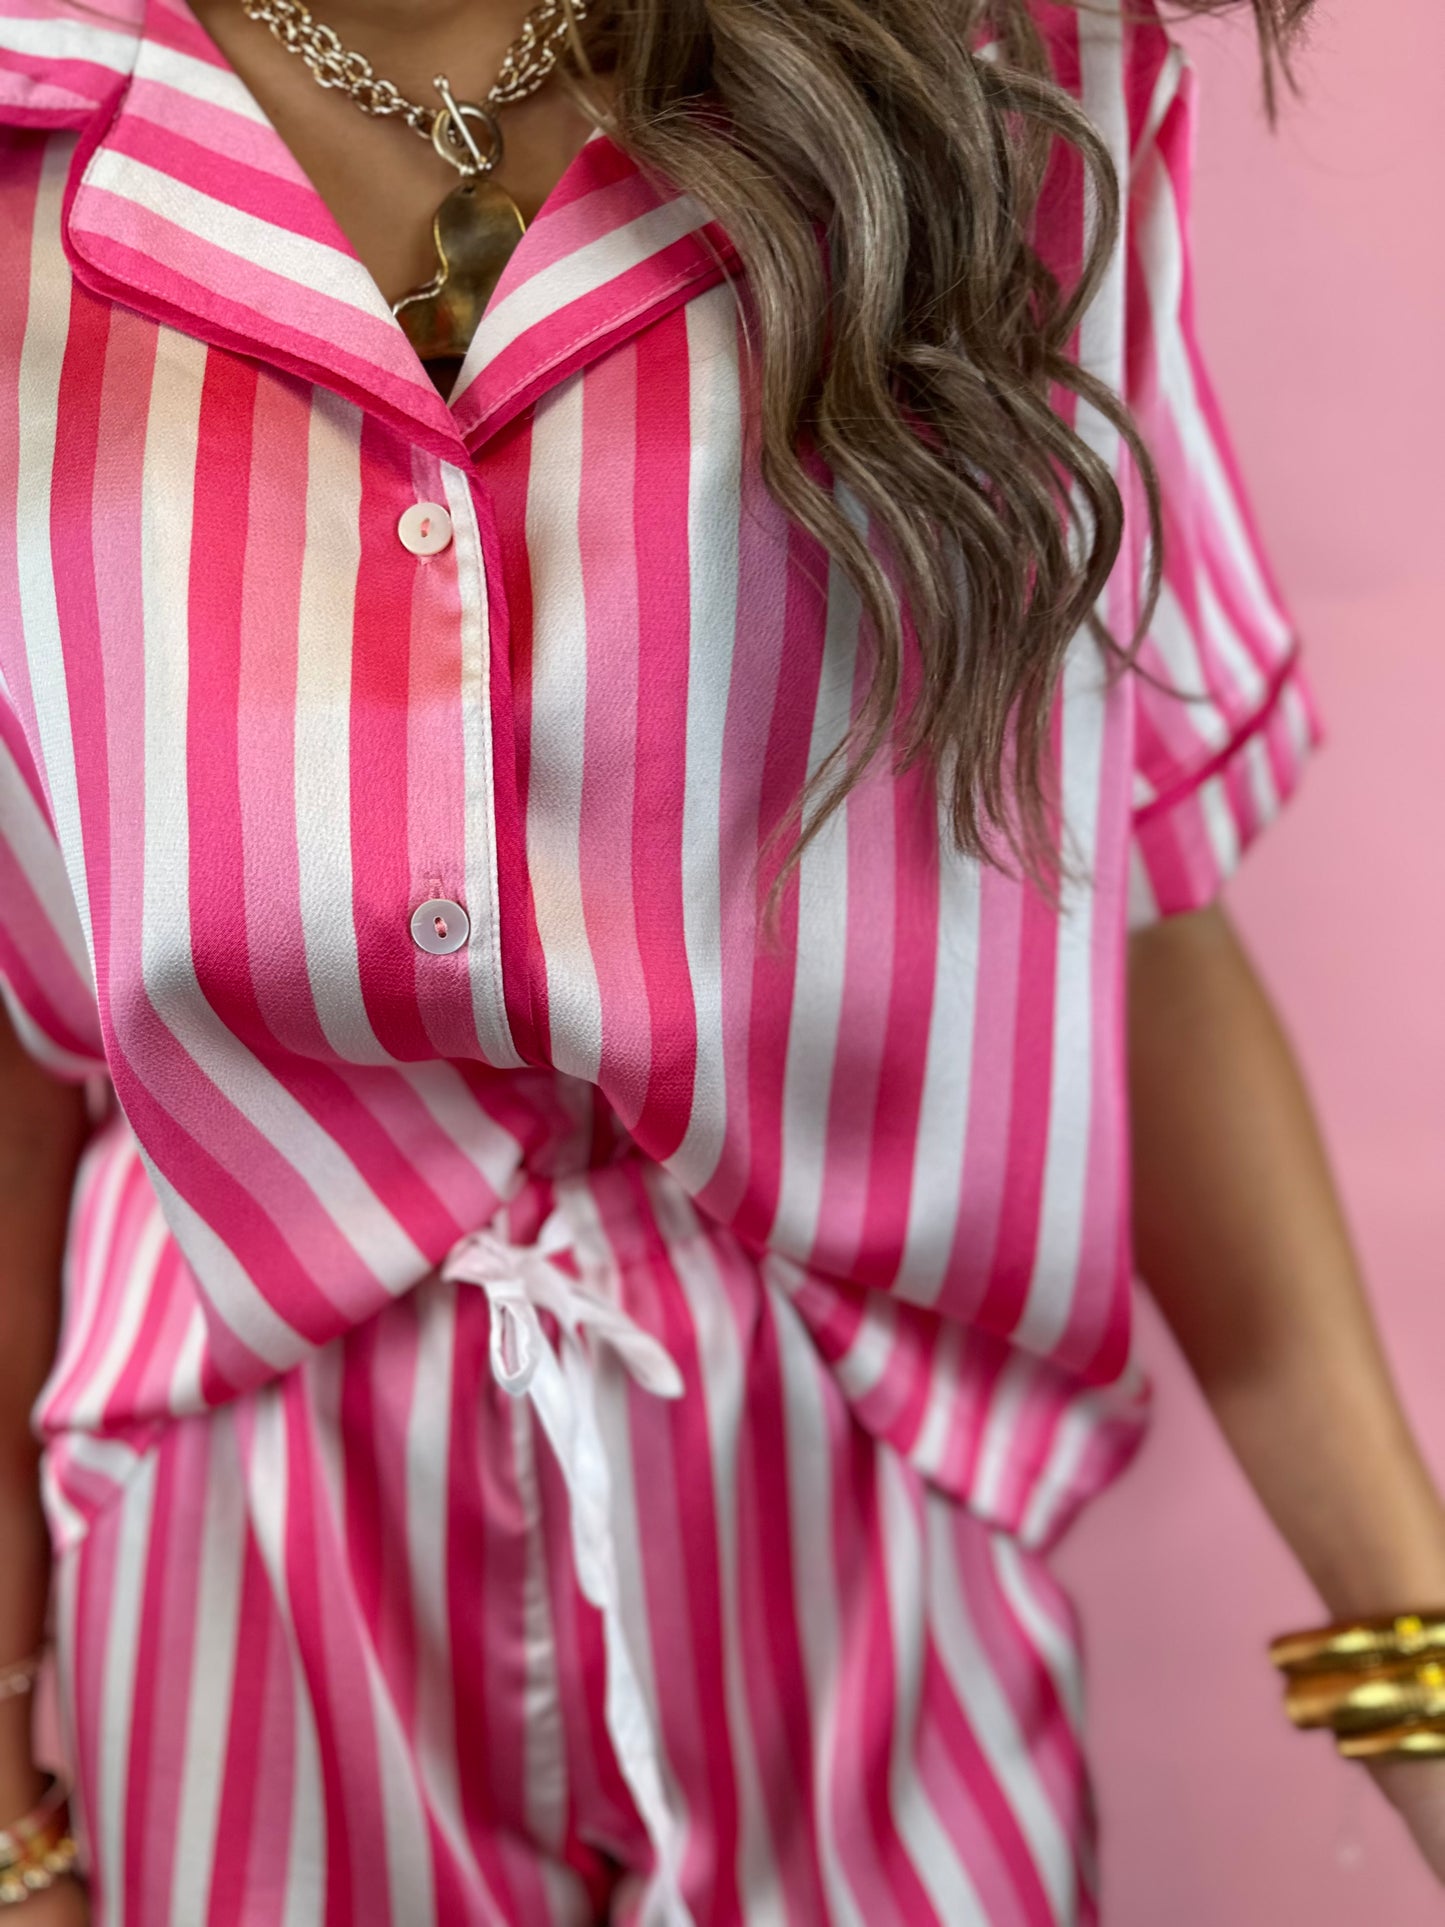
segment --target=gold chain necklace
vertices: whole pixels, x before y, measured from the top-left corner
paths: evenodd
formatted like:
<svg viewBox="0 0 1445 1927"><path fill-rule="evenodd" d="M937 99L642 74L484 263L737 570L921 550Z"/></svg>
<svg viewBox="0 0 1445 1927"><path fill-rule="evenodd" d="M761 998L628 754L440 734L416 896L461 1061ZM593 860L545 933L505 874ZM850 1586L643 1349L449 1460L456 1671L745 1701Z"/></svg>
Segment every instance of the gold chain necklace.
<svg viewBox="0 0 1445 1927"><path fill-rule="evenodd" d="M496 112L537 92L552 73L574 22L583 20L590 0L539 0L504 56L497 78L483 102L457 102L444 74L432 81L442 104L435 111L408 99L360 54L345 47L334 30L315 19L301 0L239 0L247 17L266 26L286 50L299 56L320 86L341 90L365 112L376 117L397 116L463 177L437 208L432 227L438 262L436 275L392 304L394 313L423 362L463 357L498 280L527 225L518 206L492 176L501 164L504 144Z"/></svg>

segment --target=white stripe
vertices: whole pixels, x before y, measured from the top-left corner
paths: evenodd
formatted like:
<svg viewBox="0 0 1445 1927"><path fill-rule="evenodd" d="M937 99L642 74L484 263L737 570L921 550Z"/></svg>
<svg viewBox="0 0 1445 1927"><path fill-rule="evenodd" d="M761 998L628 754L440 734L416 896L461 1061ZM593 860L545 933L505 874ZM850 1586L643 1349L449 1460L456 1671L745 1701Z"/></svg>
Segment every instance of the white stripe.
<svg viewBox="0 0 1445 1927"><path fill-rule="evenodd" d="M1264 825L1272 822L1279 813L1280 803L1265 728L1259 728L1244 741L1239 754L1244 777L1251 796L1257 822Z"/></svg>
<svg viewBox="0 0 1445 1927"><path fill-rule="evenodd" d="M322 390L314 390L309 414L305 501L306 531L297 615L293 769L301 930L313 1003L329 1046L343 1062L376 1065L395 1061L376 1039L362 993L354 911L356 886L348 815L351 792L351 733L353 722L353 622L361 553L361 411Z"/></svg>
<svg viewBox="0 0 1445 1927"><path fill-rule="evenodd" d="M211 1407L202 1390L202 1373L207 1354L208 1332L205 1311L197 1298L188 1312L184 1333L178 1345L165 1400L166 1411L173 1414L204 1414Z"/></svg>
<svg viewBox="0 0 1445 1927"><path fill-rule="evenodd" d="M668 1244L668 1259L686 1298L701 1366L717 1533L724 1674L730 1753L739 1806L739 1839L735 1859L745 1927L787 1927L768 1812L761 1798L762 1781L755 1748L746 1683L746 1664L740 1641L738 1574L738 1430L746 1415L746 1376L727 1288L718 1268L716 1249L690 1205L667 1175L655 1169L643 1173L658 1223Z"/></svg>
<svg viewBox="0 0 1445 1927"><path fill-rule="evenodd" d="M265 112L233 69L202 60L152 39L144 39L135 62L134 77L137 82L147 82L179 94L190 100L268 128L271 124ZM155 115L147 114L145 96L133 90L127 97L125 111L140 118L152 118L165 126L165 102L157 102ZM225 149L224 130L218 129L217 148Z"/></svg>
<svg viewBox="0 0 1445 1927"><path fill-rule="evenodd" d="M108 1899L123 1909L127 1841L125 1819L132 1753L134 1692L156 1477L156 1460L150 1456L141 1463L127 1488L125 1529L114 1532L115 1568L106 1633L98 1744L99 1809L97 1831L99 1859L105 1871Z"/></svg>
<svg viewBox="0 0 1445 1927"><path fill-rule="evenodd" d="M42 1456L39 1481L42 1507L49 1531L53 1568L58 1574L65 1570L64 1555L84 1536L88 1523L80 1510L71 1503L63 1488L60 1469L64 1454L64 1445L51 1444ZM75 1760L76 1754L72 1743L67 1752L68 1759Z"/></svg>
<svg viewBox="0 0 1445 1927"><path fill-rule="evenodd" d="M287 1852L286 1904L282 1927L312 1927L324 1917L327 1851L326 1840L327 1817L318 1735L305 1672L293 1642L291 1650L293 1682L294 1734L291 1823Z"/></svg>
<svg viewBox="0 0 1445 1927"><path fill-rule="evenodd" d="M1173 693L1164 700L1178 706L1169 716L1177 715L1179 727L1188 722L1197 740L1215 746L1222 742L1231 724L1218 709L1209 689L1194 629L1168 578L1162 578L1148 637ZM1140 771L1135 778L1141 789L1141 802L1157 793Z"/></svg>
<svg viewBox="0 0 1445 1927"><path fill-rule="evenodd" d="M684 936L696 1024L696 1065L688 1129L669 1166L692 1192L701 1191L715 1171L724 1146L728 1121L722 979L722 873L718 854L726 845L721 817L724 748L738 616L742 409L738 356L738 318L733 290L723 286L685 308L689 366L690 443L688 488L689 650L682 843Z"/></svg>
<svg viewBox="0 0 1445 1927"><path fill-rule="evenodd" d="M384 324L389 331L397 326L371 274L359 261L338 249L207 194L113 147L99 147L85 172L86 192L114 195L120 201L174 227L204 246L188 253L187 274L209 291L234 300L237 285L235 264L238 260ZM105 235L106 226L78 216L76 224L80 232ZM418 363L417 385L425 385L427 378Z"/></svg>
<svg viewBox="0 0 1445 1927"><path fill-rule="evenodd" d="M429 1281L416 1292L417 1330L414 1392L408 1417L405 1447L407 1569L420 1661L416 1682L415 1727L416 1768L431 1819L451 1849L456 1876L466 1882L466 1906L479 1917L505 1910L488 1888L472 1849L462 1802L456 1748L458 1737L452 1661L448 1582L449 1499L454 1450L452 1432L456 1392L454 1377L456 1288Z"/></svg>
<svg viewBox="0 0 1445 1927"><path fill-rule="evenodd" d="M1105 667L1091 635L1076 640L1065 663L1062 684L1061 800L1068 831L1066 854L1085 880L1065 885L1057 924L1047 1136L1034 1265L1015 1336L1019 1343L1038 1353L1052 1352L1067 1328L1077 1286L1089 1192L1096 1071L1094 879L1098 864L1098 815L1108 723Z"/></svg>
<svg viewBox="0 0 1445 1927"><path fill-rule="evenodd" d="M832 1363L832 1368L845 1392L854 1400L862 1399L876 1388L893 1356L899 1309L895 1300L880 1293L873 1293L864 1302L864 1309L848 1349Z"/></svg>
<svg viewBox="0 0 1445 1927"><path fill-rule="evenodd" d="M782 1104L782 1153L777 1204L769 1241L807 1261L816 1241L828 1158L830 1098L837 1063L849 932L848 826L850 807L846 801L831 817L804 854L799 867L796 955ZM826 632L806 770L810 780L828 753L846 736L850 724L862 612L858 594L835 560L829 564ZM861 534L866 534L866 517L856 499L840 486L838 503Z"/></svg>
<svg viewBox="0 0 1445 1927"><path fill-rule="evenodd" d="M1021 1352L1010 1351L988 1398L976 1453L970 1493L970 1506L984 1518L1006 1517L1011 1509L1004 1501L1013 1468L1017 1420L1038 1373L1037 1360Z"/></svg>
<svg viewBox="0 0 1445 1927"><path fill-rule="evenodd" d="M531 741L526 824L527 860L533 879L539 938L545 961L554 1066L565 1073L596 1082L601 1062L601 1001L595 965L586 928L580 874L580 833L588 675L586 609L579 534L580 495L583 460L583 378L575 376L538 408L534 417L525 532L535 582L547 586L535 609Z"/></svg>
<svg viewBox="0 0 1445 1927"><path fill-rule="evenodd" d="M452 464L442 464L441 471L448 510L452 518L456 569L464 589L460 596L459 699L463 755L465 870L471 933L467 951L476 1034L488 1064L499 1067L519 1067L524 1061L513 1040L506 1008L500 941L501 910L498 885L490 669L490 592L474 502L468 478Z"/></svg>
<svg viewBox="0 0 1445 1927"><path fill-rule="evenodd" d="M224 1779L233 1695L237 1687L236 1657L247 1527L244 1483L236 1454L235 1419L229 1411L205 1420L206 1454L204 1502L187 1707L184 1767L176 1825L176 1852L170 1914L172 1927L190 1927L207 1916Z"/></svg>
<svg viewBox="0 0 1445 1927"><path fill-rule="evenodd" d="M424 1060L398 1065L398 1071L432 1119L461 1155L498 1194L505 1190L514 1177L522 1157L522 1147L514 1135L481 1107L455 1064L440 1060Z"/></svg>
<svg viewBox="0 0 1445 1927"><path fill-rule="evenodd" d="M1222 775L1217 774L1198 786L1194 793L1202 824L1206 833L1217 875L1227 879L1236 872L1242 853L1240 830Z"/></svg>
<svg viewBox="0 0 1445 1927"><path fill-rule="evenodd" d="M573 250L531 276L486 313L474 337L449 403L454 408L484 369L532 327L553 317L572 303L601 288L706 224L711 217L685 194Z"/></svg>
<svg viewBox="0 0 1445 1927"><path fill-rule="evenodd" d="M836 1773L857 1771L857 1761L844 1759L838 1740L841 1633L838 1601L834 1587L835 1557L832 1483L836 1460L822 1395L823 1369L812 1340L787 1297L774 1288L759 1315L772 1315L787 1417L786 1467L794 1595L791 1605L808 1685L813 1773L813 1823L831 1927L865 1927L864 1917L841 1857L834 1822Z"/></svg>
<svg viewBox="0 0 1445 1927"><path fill-rule="evenodd" d="M1076 868L1083 882L1065 884L1057 927L1047 1139L1034 1266L1016 1333L1019 1343L1044 1354L1053 1349L1067 1327L1074 1300L1087 1205L1095 1070L1093 918L1102 758L1108 727L1108 688L1104 662L1094 638L1084 630L1074 639L1064 664L1062 680L1061 796L1065 861ZM1079 27L1082 105L1100 131L1121 178L1127 178L1129 129L1123 90L1122 23L1118 17L1081 13ZM1122 242L1113 249L1106 277L1080 325L1080 363L1117 392L1122 383L1126 264ZM1075 431L1112 469L1119 460L1119 433L1095 408L1080 402ZM1110 616L1107 590L1101 615Z"/></svg>
<svg viewBox="0 0 1445 1927"><path fill-rule="evenodd" d="M378 1884L384 1879L389 1895L389 1917L396 1922L432 1921L435 1910L426 1820L411 1764L411 1749L374 1643L359 1624L355 1636L365 1674L382 1819ZM343 1449L342 1393L343 1357L337 1346L318 1351L305 1365L311 1398L318 1511L322 1513L321 1537L343 1539L347 1514L347 1464Z"/></svg>
<svg viewBox="0 0 1445 1927"><path fill-rule="evenodd" d="M553 1856L562 1857L569 1806L567 1741L562 1711L557 1649L547 1585L548 1571L541 1527L541 1498L533 1414L528 1400L507 1398L503 1408L511 1433L512 1471L523 1528L524 1558L520 1606L523 1626L521 1717L523 1730L522 1803L529 1833Z"/></svg>
<svg viewBox="0 0 1445 1927"><path fill-rule="evenodd" d="M948 1506L929 1507L926 1520L930 1585L930 1623L937 1651L991 1773L1024 1834L1041 1881L1060 1922L1075 1919L1076 1886L1072 1843L1064 1830L1030 1755L1006 1692L995 1675L977 1635L957 1567L956 1516Z"/></svg>
<svg viewBox="0 0 1445 1927"><path fill-rule="evenodd" d="M931 1360L928 1393L924 1413L908 1458L923 1474L936 1479L941 1475L960 1409L963 1356L967 1338L967 1327L950 1319L943 1323Z"/></svg>
<svg viewBox="0 0 1445 1927"><path fill-rule="evenodd" d="M306 1348L293 1328L275 1312L237 1258L206 1219L200 1216L146 1155L146 1172L179 1244L199 1278L204 1279L207 1298L220 1318L246 1349L277 1371L291 1367Z"/></svg>
<svg viewBox="0 0 1445 1927"><path fill-rule="evenodd" d="M92 1153L79 1173L72 1194L74 1200L85 1199L85 1239L83 1245L76 1236L69 1239L62 1272L65 1286L63 1359L69 1376L78 1361L87 1354L105 1298L107 1273L113 1269L116 1222L130 1167L137 1153L123 1141L94 1139ZM100 1158L99 1172L95 1172L94 1157ZM48 1385L41 1404L49 1397Z"/></svg>
<svg viewBox="0 0 1445 1927"><path fill-rule="evenodd" d="M989 1915L961 1857L920 1780L914 1756L925 1663L931 1642L927 1638L927 1578L916 1496L911 1492L897 1456L885 1451L874 1455L878 1517L882 1532L885 1581L890 1622L894 1705L889 1747L889 1806L900 1840L906 1845L913 1870L927 1891L938 1918L953 1927L989 1927Z"/></svg>
<svg viewBox="0 0 1445 1927"><path fill-rule="evenodd" d="M137 58L138 37L134 34L119 33L81 21L55 18L18 18L11 16L0 18L0 49L44 62L82 62L101 66L118 73L130 72Z"/></svg>
<svg viewBox="0 0 1445 1927"><path fill-rule="evenodd" d="M1070 1495L1088 1447L1108 1417L1096 1400L1087 1394L1078 1396L1063 1411L1053 1431L1046 1460L1033 1476L1025 1509L1016 1536L1023 1545L1036 1546L1053 1532L1058 1505Z"/></svg>
<svg viewBox="0 0 1445 1927"><path fill-rule="evenodd" d="M1029 1577L1025 1555L1018 1545L1006 1535L994 1535L991 1542L1001 1586L1038 1655L1043 1659L1070 1719L1075 1735L1081 1737L1084 1725L1083 1675L1077 1650L1055 1619L1037 1601Z"/></svg>
<svg viewBox="0 0 1445 1927"><path fill-rule="evenodd" d="M45 914L47 926L69 959L81 983L93 993L94 975L70 884L56 840L34 794L4 743L0 743L0 815L6 847L12 852L30 890Z"/></svg>
<svg viewBox="0 0 1445 1927"><path fill-rule="evenodd" d="M1127 926L1130 934L1148 927L1160 918L1159 900L1154 890L1147 866L1136 834L1130 845L1127 910Z"/></svg>
<svg viewBox="0 0 1445 1927"><path fill-rule="evenodd" d="M68 1425L101 1425L107 1402L126 1367L132 1362L133 1350L153 1296L159 1262L170 1243L170 1233L158 1209L148 1216L131 1248L125 1273L121 1274L114 1261L116 1254L108 1251L107 1301L118 1311L100 1356L91 1360L85 1382L67 1418Z"/></svg>
<svg viewBox="0 0 1445 1927"><path fill-rule="evenodd" d="M290 1824L286 1866L286 1908L280 1927L312 1927L323 1918L327 1856L326 1823L317 1732L307 1676L300 1656L286 1566L286 1538L291 1476L283 1395L268 1386L251 1403L252 1432L244 1456L246 1506L258 1553L266 1569L273 1602L285 1633L292 1674L291 1708L294 1724Z"/></svg>
<svg viewBox="0 0 1445 1927"><path fill-rule="evenodd" d="M600 1348L593 1367L592 1384L596 1424L608 1470L612 1548L615 1559L617 1619L624 1635L632 1679L624 1689L639 1736L634 1747L653 1755L664 1802L678 1843L686 1842L692 1833L689 1806L665 1750L637 1503L639 1473L645 1478L632 1433L629 1373L611 1348ZM584 1176L561 1192L580 1254L605 1250L613 1266L619 1264ZM660 1889L660 1877L675 1881L678 1863L669 1869L662 1855L647 1877L637 1916L641 1927L675 1927L694 1927L691 1913L682 1901L668 1913L672 1903ZM618 1746L611 1707L622 1699L613 1674L608 1683L609 1727L619 1765L636 1795L636 1768L630 1772L624 1749ZM577 1498L573 1479L559 1453L558 1464L570 1487L568 1504L575 1510ZM615 1667L616 1653L609 1653L608 1669Z"/></svg>
<svg viewBox="0 0 1445 1927"><path fill-rule="evenodd" d="M36 200L26 324L19 365L17 473L25 479L20 493L17 550L20 620L56 839L62 852L83 850L69 700L54 578L52 495L61 368L67 342L72 290L70 269L59 239L61 201L75 144L70 139L48 141ZM95 982L93 938L84 865L77 863L73 897L90 961L86 980Z"/></svg>
<svg viewBox="0 0 1445 1927"><path fill-rule="evenodd" d="M1189 344L1183 325L1185 236L1172 178L1160 154L1152 149L1141 170L1137 233L1162 397L1188 466L1188 486L1199 494L1195 512L1206 518L1210 534L1227 552L1229 567L1266 642L1279 654L1287 648L1292 634L1260 572L1241 506L1214 442L1196 390ZM1265 673L1241 641L1201 574L1195 580L1202 599L1204 628L1243 703L1249 704L1262 692Z"/></svg>
<svg viewBox="0 0 1445 1927"><path fill-rule="evenodd" d="M99 1512L108 1508L136 1474L147 1454L119 1438L82 1431L65 1431L48 1449L43 1462L47 1470L47 1491L54 1496L67 1537L56 1541L55 1552L66 1550L91 1529ZM82 1474L79 1506L72 1507L63 1489L68 1476L78 1471ZM98 1498L92 1496L94 1486L103 1483L112 1489Z"/></svg>
<svg viewBox="0 0 1445 1927"><path fill-rule="evenodd" d="M912 1158L909 1218L898 1290L912 1303L935 1305L947 1274L964 1193L961 1186L972 1087L980 940L981 867L956 849L947 819L951 759L944 759L940 781L938 920L934 979L923 1087Z"/></svg>

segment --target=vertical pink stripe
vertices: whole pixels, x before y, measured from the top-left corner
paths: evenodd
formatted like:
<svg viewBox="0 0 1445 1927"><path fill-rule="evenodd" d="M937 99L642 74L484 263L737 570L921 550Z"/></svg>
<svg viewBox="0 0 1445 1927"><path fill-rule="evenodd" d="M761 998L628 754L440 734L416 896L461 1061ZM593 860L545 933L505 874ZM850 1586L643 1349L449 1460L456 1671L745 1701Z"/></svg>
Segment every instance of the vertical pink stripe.
<svg viewBox="0 0 1445 1927"><path fill-rule="evenodd" d="M21 486L19 369L27 329L32 323L30 293L34 249L55 247L54 235L37 227L42 217L39 195L46 144L23 131L0 129L0 258L7 264L7 300L0 304L0 368L5 372L0 387L0 524L9 529L17 528ZM26 734L35 741L35 707L24 648L7 648L3 659L8 690ZM0 609L5 615L5 627L20 636L20 585L17 547L13 539L0 543Z"/></svg>
<svg viewBox="0 0 1445 1927"><path fill-rule="evenodd" d="M624 347L583 378L583 451L577 531L585 604L585 638L577 638L578 672L585 676L586 708L578 858L583 909L602 1011L601 1058L597 1080L627 1127L635 1131L647 1089L654 1040L638 1021L647 1005L639 946L641 908L630 858L643 816L655 806L641 781L639 718L641 601L657 593L657 585L641 577L641 529L619 504L632 504L636 482L639 429L636 351Z"/></svg>
<svg viewBox="0 0 1445 1927"><path fill-rule="evenodd" d="M761 1779L757 1803L768 1816L793 1816L790 1826L773 1829L778 1870L790 1918L826 1920L827 1902L816 1821L827 1795L817 1782L834 1771L835 1762L824 1755L811 1715L810 1688L803 1647L809 1631L803 1606L809 1581L795 1568L788 1482L789 1413L777 1332L778 1310L770 1297L758 1289L749 1267L729 1262L723 1276L739 1337L746 1382L737 1443L738 1602L745 1689ZM836 1423L839 1403L830 1384L822 1389L829 1420L828 1446L842 1433Z"/></svg>
<svg viewBox="0 0 1445 1927"><path fill-rule="evenodd" d="M67 1655L76 1752L72 1765L76 1776L75 1795L93 1857L89 1870L90 1902L94 1914L103 1922L108 1907L121 1896L111 1893L111 1871L99 1832L107 1794L102 1755L105 1708L108 1691L109 1632L118 1554L116 1519L114 1515L90 1536L75 1575L75 1614L72 1651Z"/></svg>
<svg viewBox="0 0 1445 1927"><path fill-rule="evenodd" d="M513 1910L518 1918L546 1920L546 1902L535 1867L529 1873L520 1855L506 1853L497 1823L514 1810L523 1790L520 1764L525 1757L524 1711L527 1668L526 1628L516 1605L525 1592L525 1536L513 1456L510 1401L493 1384L488 1354L489 1322L485 1300L462 1289L456 1306L447 1502L447 1612L455 1721L455 1752L462 1813L472 1860L496 1908Z"/></svg>
<svg viewBox="0 0 1445 1927"><path fill-rule="evenodd" d="M663 1402L645 1390L628 1385L629 1433L633 1454L632 1483L666 1753L702 1801L706 1822L690 1830L683 1879L706 1893L724 1918L737 1915L740 1905L736 1875L739 1817L738 1793L728 1742L728 1714L723 1674L722 1584L715 1503L715 1473L707 1428L685 1401ZM635 1320L660 1339L690 1385L700 1380L699 1340L661 1239L653 1229L646 1192L634 1170L627 1191L608 1186L598 1200L605 1230L621 1230L612 1247L617 1253L632 1226L648 1225L650 1251L620 1263L622 1300Z"/></svg>
<svg viewBox="0 0 1445 1927"><path fill-rule="evenodd" d="M289 1660L271 1596L268 1577L253 1531L245 1531L233 1683L224 1741L225 1757L216 1829L207 1918L211 1927L245 1927L247 1897L271 1889L279 1914L284 1888L288 1809L279 1796L290 1793L293 1736L291 1732Z"/></svg>
<svg viewBox="0 0 1445 1927"><path fill-rule="evenodd" d="M631 896L634 901L650 1034L646 1104L632 1129L652 1157L665 1161L683 1141L692 1112L697 1053L697 1020L688 968L683 896L683 849L693 560L689 542L689 480L694 430L691 418L691 373L686 316L678 309L645 336L646 353L637 357L634 523L640 596L636 645L635 735L636 791L646 806L633 811Z"/></svg>
<svg viewBox="0 0 1445 1927"><path fill-rule="evenodd" d="M728 918L741 926L731 935L745 964L735 980L724 946L724 1027L733 1022L738 1045L728 1061L728 1117L740 1119L733 1143L699 1199L707 1210L730 1216L742 1237L762 1243L773 1225L781 1181L783 1086L796 975L798 871L790 875L772 931L763 925L763 907L792 840L788 836L766 865L757 864L754 892L741 888L727 906ZM776 517L765 519L754 550L749 521L762 504L745 496L742 540L745 568L786 568L780 596L763 604L774 623L781 615L781 635L764 622L761 636L750 629L751 609L740 609L739 642L734 667L723 753L725 771L732 753L755 775L756 801L739 813L743 822L756 821L759 850L805 782L812 717L816 709L826 625L826 566L816 544L789 526L780 552L766 553L779 532ZM772 698L760 760L752 704L740 694L754 648L761 651L769 677L752 696ZM724 808L734 801L724 780ZM747 1195L737 1195L745 1176Z"/></svg>
<svg viewBox="0 0 1445 1927"><path fill-rule="evenodd" d="M891 1809L890 1757L897 1706L885 1563L877 1501L875 1449L860 1428L848 1426L834 1450L834 1531L839 1565L836 1584L842 1619L837 1694L840 1712L834 1785L847 1802L834 1813L838 1845L864 1919L898 1917L917 1927L943 1927L898 1834Z"/></svg>
<svg viewBox="0 0 1445 1927"><path fill-rule="evenodd" d="M528 496L534 469L530 417L509 430L494 446L487 465L488 489L475 488L488 576L494 766L497 774L497 852L500 900L504 908L500 938L508 1012L519 1047L533 1061L547 1061L552 1053L547 979L531 873L526 861L526 820L532 732L532 662L535 645L533 583L526 536Z"/></svg>

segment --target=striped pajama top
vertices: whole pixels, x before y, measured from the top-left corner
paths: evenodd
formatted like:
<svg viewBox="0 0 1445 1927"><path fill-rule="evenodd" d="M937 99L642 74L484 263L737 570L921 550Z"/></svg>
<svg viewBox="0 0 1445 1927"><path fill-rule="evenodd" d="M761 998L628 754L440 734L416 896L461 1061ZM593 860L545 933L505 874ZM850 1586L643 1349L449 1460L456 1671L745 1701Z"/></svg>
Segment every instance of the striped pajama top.
<svg viewBox="0 0 1445 1927"><path fill-rule="evenodd" d="M991 1522L1045 1544L1137 1439L1146 1394L1131 1348L1123 987L1128 930L1206 904L1290 792L1319 729L1289 619L1263 557L1194 338L1188 248L1193 78L1157 21L1040 5L1059 75L1105 135L1126 188L1126 227L1077 353L1128 398L1163 478L1166 584L1142 661L1156 676L1108 678L1089 636L1071 649L1054 717L1064 814L1080 876L1058 905L952 848L924 774L877 761L790 882L778 936L762 929L760 845L867 691L871 653L852 590L767 497L753 452L747 292L726 236L695 202L655 184L603 133L587 141L519 246L445 402L306 176L182 0L107 0L105 21L52 0L0 0L0 975L21 1038L59 1076L108 1080L124 1127L76 1200L87 1297L73 1309L42 1417L95 1453L271 1379L414 1286L532 1179L639 1155L663 1165L796 1305L861 1421ZM1119 471L1131 518L1103 611L1117 634L1132 631L1145 567L1144 514L1115 435L1082 406L1076 425ZM1063 265L1078 257L1085 214L1078 166L1058 160L1040 214L1040 244Z"/></svg>

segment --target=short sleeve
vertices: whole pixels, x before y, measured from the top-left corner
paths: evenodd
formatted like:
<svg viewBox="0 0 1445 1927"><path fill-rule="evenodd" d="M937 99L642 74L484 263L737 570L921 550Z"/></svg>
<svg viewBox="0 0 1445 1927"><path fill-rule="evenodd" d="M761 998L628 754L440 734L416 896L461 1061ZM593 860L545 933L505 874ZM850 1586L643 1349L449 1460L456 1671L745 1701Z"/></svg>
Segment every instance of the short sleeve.
<svg viewBox="0 0 1445 1927"><path fill-rule="evenodd" d="M1196 338L1191 276L1189 199L1194 150L1195 75L1180 51L1173 47L1160 77L1152 128L1141 143L1128 197L1127 400L1159 475L1163 528L1162 591L1132 679L1135 691L1134 832L1130 892L1131 927L1210 904L1249 847L1291 796L1322 733L1318 710L1301 663L1297 630L1272 575Z"/></svg>
<svg viewBox="0 0 1445 1927"><path fill-rule="evenodd" d="M106 1069L90 964L72 891L34 764L18 721L0 684L0 991L10 1020L26 1050L57 1077L78 1083Z"/></svg>

